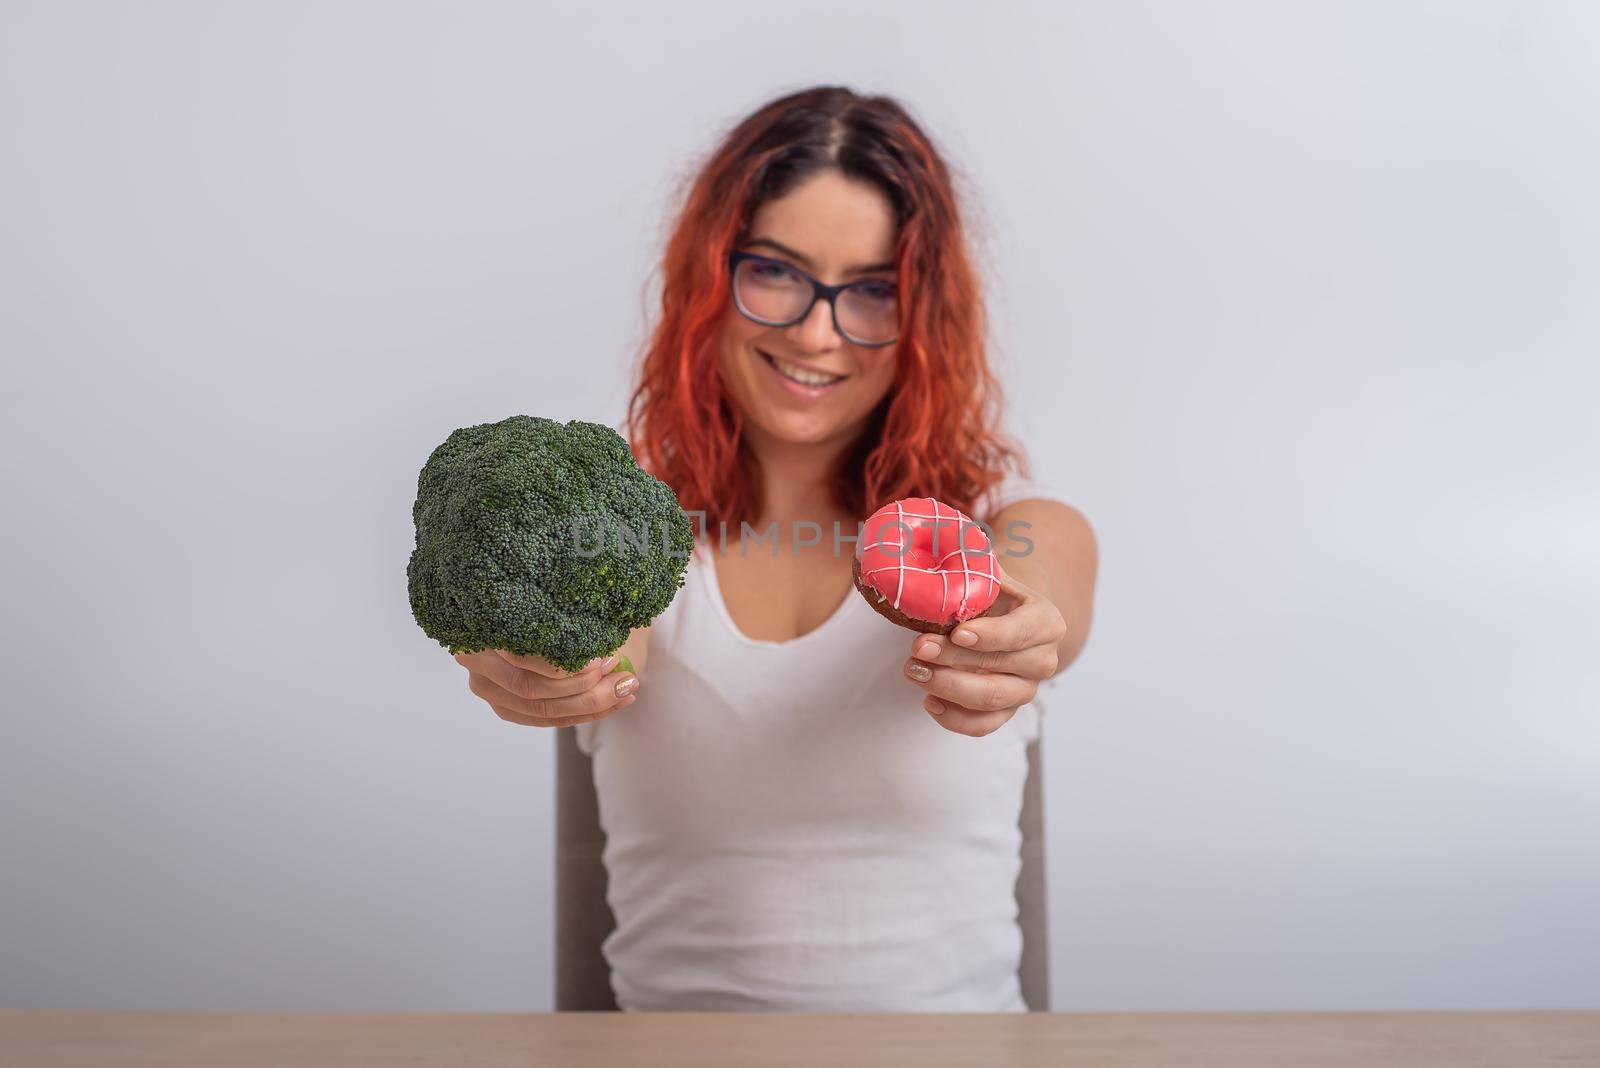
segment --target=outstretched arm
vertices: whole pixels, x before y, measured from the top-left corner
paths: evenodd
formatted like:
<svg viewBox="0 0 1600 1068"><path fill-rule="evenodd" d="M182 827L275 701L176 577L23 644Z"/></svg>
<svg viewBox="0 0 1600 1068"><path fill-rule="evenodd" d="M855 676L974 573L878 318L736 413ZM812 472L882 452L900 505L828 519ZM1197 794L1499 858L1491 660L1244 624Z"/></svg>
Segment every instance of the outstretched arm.
<svg viewBox="0 0 1600 1068"><path fill-rule="evenodd" d="M1026 499L1009 504L993 519L994 548L1005 571L1044 597L1060 613L1066 632L1057 645L1057 666L1052 675L1068 667L1080 654L1089 636L1098 566L1098 544L1089 520L1077 508L1052 499Z"/></svg>
<svg viewBox="0 0 1600 1068"><path fill-rule="evenodd" d="M1067 504L1047 499L1026 499L1003 508L991 523L1001 578L1001 594L987 614L957 626L949 636L920 635L912 640L912 657L905 666L905 676L927 692L923 707L948 730L980 738L1006 724L1019 708L1033 699L1041 682L1057 674L1074 661L1087 641L1098 561L1096 540L1085 516Z"/></svg>

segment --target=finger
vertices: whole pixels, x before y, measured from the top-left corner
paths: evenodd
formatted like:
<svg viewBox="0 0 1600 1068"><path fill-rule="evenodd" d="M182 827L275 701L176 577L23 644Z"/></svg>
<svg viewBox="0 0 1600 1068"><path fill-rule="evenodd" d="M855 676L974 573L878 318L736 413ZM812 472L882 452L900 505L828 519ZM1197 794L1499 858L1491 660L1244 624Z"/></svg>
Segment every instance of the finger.
<svg viewBox="0 0 1600 1068"><path fill-rule="evenodd" d="M581 671L552 678L518 666L501 656L485 653L470 663L463 665L484 675L503 689L527 700L562 697L585 692L619 659L614 655L603 660L592 662ZM457 661L462 662L465 654L457 654Z"/></svg>
<svg viewBox="0 0 1600 1068"><path fill-rule="evenodd" d="M1040 645L1017 651L988 651L964 649L951 643L947 636L926 634L914 639L912 655L916 660L968 670L1009 673L1041 681L1054 674L1058 661L1057 647L1053 645Z"/></svg>
<svg viewBox="0 0 1600 1068"><path fill-rule="evenodd" d="M595 669L605 658L596 657L576 671L568 671L553 664L545 658L536 654L515 654L503 649L492 650L506 661L516 666L550 678L559 678L568 677Z"/></svg>
<svg viewBox="0 0 1600 1068"><path fill-rule="evenodd" d="M1037 688L1035 682L1007 673L981 673L950 667L931 665L919 660L911 660L906 664L906 675L932 695L977 711L994 711L1023 704L1032 699Z"/></svg>
<svg viewBox="0 0 1600 1068"><path fill-rule="evenodd" d="M636 699L636 694L631 693L619 700L611 697L609 707L603 704L590 711L575 710L565 714L545 714L530 708L528 702L518 702L513 696L497 690L491 682L475 676L469 687L476 694L484 699L499 718L522 726L570 726L603 718ZM575 698L566 698L561 701L573 701Z"/></svg>
<svg viewBox="0 0 1600 1068"><path fill-rule="evenodd" d="M547 719L535 719L495 709L500 718L517 725L551 728L570 727L603 719L633 704L637 698L637 694L630 694L608 710L594 714L573 716L557 720Z"/></svg>
<svg viewBox="0 0 1600 1068"><path fill-rule="evenodd" d="M469 689L496 709L497 713L503 710L534 722L564 724L578 717L607 712L621 700L633 693L638 685L637 677L629 673L598 678L586 691L570 696L527 698L505 689L483 675L473 674L469 676Z"/></svg>
<svg viewBox="0 0 1600 1068"><path fill-rule="evenodd" d="M1064 633L1060 627L1060 613L1041 599L1033 598L1023 602L1004 614L973 619L960 624L951 633L950 640L958 646L978 651L1016 651L1034 646L1059 642Z"/></svg>
<svg viewBox="0 0 1600 1068"><path fill-rule="evenodd" d="M1015 708L988 712L975 711L930 695L924 699L924 708L947 730L972 737L982 737L994 732L1010 720L1015 713Z"/></svg>

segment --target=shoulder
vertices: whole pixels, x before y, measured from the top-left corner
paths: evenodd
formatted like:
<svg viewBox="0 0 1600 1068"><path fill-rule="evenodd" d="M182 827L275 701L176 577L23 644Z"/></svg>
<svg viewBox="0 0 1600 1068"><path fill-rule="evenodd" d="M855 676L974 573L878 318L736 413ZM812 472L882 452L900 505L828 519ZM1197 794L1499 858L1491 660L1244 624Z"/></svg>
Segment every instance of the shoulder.
<svg viewBox="0 0 1600 1068"><path fill-rule="evenodd" d="M1086 515L1072 502L1071 497L1057 482L1013 473L1008 474L983 497L979 518L986 523L997 539L1022 540L1030 544L1041 542L1086 559L1097 557L1096 534Z"/></svg>
<svg viewBox="0 0 1600 1068"><path fill-rule="evenodd" d="M1049 481L1008 471L998 483L990 488L978 501L978 518L993 524L1020 502L1046 501L1074 511L1068 494L1058 485Z"/></svg>

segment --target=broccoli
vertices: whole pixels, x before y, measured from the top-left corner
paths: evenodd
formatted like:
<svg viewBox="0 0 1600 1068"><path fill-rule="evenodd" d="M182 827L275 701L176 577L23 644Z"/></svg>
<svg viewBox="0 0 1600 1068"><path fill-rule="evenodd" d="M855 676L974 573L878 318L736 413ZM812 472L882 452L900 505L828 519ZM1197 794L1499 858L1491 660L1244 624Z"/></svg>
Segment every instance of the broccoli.
<svg viewBox="0 0 1600 1068"><path fill-rule="evenodd" d="M570 672L622 646L631 629L646 625L666 608L682 586L695 529L670 488L638 467L624 438L606 425L517 415L500 421L457 429L433 451L420 472L413 514L417 540L406 570L412 615L427 635L455 653L500 648L519 654L536 654Z"/></svg>

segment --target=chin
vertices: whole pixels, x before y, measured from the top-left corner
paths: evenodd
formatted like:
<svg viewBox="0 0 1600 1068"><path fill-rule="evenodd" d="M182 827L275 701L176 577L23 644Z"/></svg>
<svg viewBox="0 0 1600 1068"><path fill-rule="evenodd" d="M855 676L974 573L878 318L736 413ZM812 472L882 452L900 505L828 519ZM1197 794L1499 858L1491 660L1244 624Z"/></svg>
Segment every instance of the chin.
<svg viewBox="0 0 1600 1068"><path fill-rule="evenodd" d="M763 427L771 437L786 444L803 445L822 443L836 436L845 426L845 422L837 418L819 417L821 413L807 414L780 412L769 412L766 418L760 420Z"/></svg>

